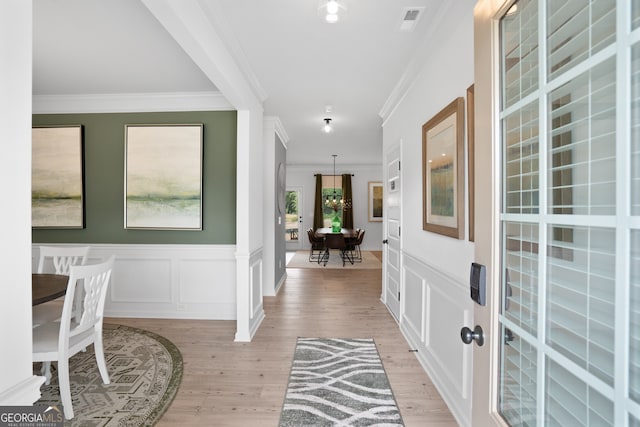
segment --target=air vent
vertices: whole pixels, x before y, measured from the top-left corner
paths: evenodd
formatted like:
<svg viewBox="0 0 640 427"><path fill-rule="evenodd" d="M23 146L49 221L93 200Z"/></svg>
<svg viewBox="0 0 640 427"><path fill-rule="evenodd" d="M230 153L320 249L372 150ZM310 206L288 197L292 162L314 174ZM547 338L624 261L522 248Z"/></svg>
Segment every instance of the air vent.
<svg viewBox="0 0 640 427"><path fill-rule="evenodd" d="M414 9L410 10L408 10L405 12L404 21L416 21L420 12L421 11Z"/></svg>
<svg viewBox="0 0 640 427"><path fill-rule="evenodd" d="M399 27L400 31L408 32L413 31L422 14L424 7L408 7L403 9L402 14L401 21Z"/></svg>

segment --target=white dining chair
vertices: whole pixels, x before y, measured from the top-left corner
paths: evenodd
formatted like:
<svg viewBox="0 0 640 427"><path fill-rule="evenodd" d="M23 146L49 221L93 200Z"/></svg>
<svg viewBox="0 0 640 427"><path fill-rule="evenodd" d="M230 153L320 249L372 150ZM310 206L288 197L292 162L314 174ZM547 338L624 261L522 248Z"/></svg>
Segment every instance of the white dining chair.
<svg viewBox="0 0 640 427"><path fill-rule="evenodd" d="M86 246L79 247L75 246L65 247L41 246L39 249L39 259L37 267L37 273L45 273L50 272L55 274L68 275L71 265L84 265L87 261L90 247ZM35 306L32 308L32 323L34 327L42 324L60 319L62 313L63 297ZM74 317L79 306L82 293L78 292L76 295L76 303L72 317Z"/></svg>
<svg viewBox="0 0 640 427"><path fill-rule="evenodd" d="M111 256L107 261L99 264L70 267L68 286L63 305L62 316L59 322L52 322L41 325L33 329L33 361L47 363L58 361L58 375L60 395L66 420L74 417L71 396L69 373L69 358L93 343L97 365L104 384L110 383L104 355L102 336L103 316L107 290L110 280L115 257ZM74 303L74 296L79 286L83 286L84 294L81 313L77 322L70 322Z"/></svg>

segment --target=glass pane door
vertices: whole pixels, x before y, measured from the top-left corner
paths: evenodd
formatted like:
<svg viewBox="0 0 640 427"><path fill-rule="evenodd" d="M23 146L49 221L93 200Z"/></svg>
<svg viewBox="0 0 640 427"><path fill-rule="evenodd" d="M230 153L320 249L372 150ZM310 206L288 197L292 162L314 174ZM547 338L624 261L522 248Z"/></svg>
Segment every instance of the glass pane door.
<svg viewBox="0 0 640 427"><path fill-rule="evenodd" d="M299 200L300 198L299 191L295 190L287 190L285 193L285 240L288 247L290 243L297 244L299 241L300 236L299 223L300 216L299 209Z"/></svg>
<svg viewBox="0 0 640 427"><path fill-rule="evenodd" d="M502 278L500 322L501 337L498 410L509 425L540 426L640 426L640 277L638 264L640 223L640 137L640 39L638 1L617 0L519 0L500 18L501 162L501 252Z"/></svg>

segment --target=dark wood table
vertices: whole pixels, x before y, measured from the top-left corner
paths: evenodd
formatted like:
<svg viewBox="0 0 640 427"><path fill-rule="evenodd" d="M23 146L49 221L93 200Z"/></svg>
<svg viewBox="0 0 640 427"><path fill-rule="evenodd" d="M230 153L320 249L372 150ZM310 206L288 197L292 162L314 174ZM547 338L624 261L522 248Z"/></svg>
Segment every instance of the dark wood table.
<svg viewBox="0 0 640 427"><path fill-rule="evenodd" d="M352 238L356 238L357 236L357 232L355 229L347 228L342 228L340 232L340 233L344 235L345 239ZM333 233L332 228L328 227L329 228L319 228L314 232L318 236L324 236L328 234L339 234L337 233Z"/></svg>
<svg viewBox="0 0 640 427"><path fill-rule="evenodd" d="M32 306L38 305L55 299L65 295L67 287L69 276L52 274L32 274Z"/></svg>
<svg viewBox="0 0 640 427"><path fill-rule="evenodd" d="M348 249L349 243L348 239L356 239L358 234L355 229L342 228L340 232L333 232L332 228L320 228L315 231L316 236L323 237L325 238L325 251L319 258L318 263L327 263L330 255L329 249L340 249L341 258L343 262L343 266L345 265L345 261L349 261L352 265L354 263L353 258L347 251ZM330 238L341 234L344 236L344 244L341 238Z"/></svg>

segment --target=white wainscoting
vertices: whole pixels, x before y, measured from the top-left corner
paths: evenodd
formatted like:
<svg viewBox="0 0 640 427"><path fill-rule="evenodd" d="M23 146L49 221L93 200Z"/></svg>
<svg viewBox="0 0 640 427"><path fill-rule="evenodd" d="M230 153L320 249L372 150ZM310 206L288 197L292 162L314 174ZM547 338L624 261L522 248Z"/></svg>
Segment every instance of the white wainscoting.
<svg viewBox="0 0 640 427"><path fill-rule="evenodd" d="M105 315L111 317L131 317L230 320L236 319L236 262L234 245L148 245L88 244L91 248L88 263L96 263L113 255L117 256L105 308ZM34 272L39 254L37 245L33 245ZM57 244L53 246L71 246Z"/></svg>
<svg viewBox="0 0 640 427"><path fill-rule="evenodd" d="M416 354L421 364L434 383L460 425L471 425L472 363L472 346L463 344L460 337L460 329L464 326L469 326L469 322L473 317L473 304L470 299L468 285L441 273L417 258L404 254L403 259L404 294L401 301L403 306L400 324L401 330L411 347L418 350Z"/></svg>
<svg viewBox="0 0 640 427"><path fill-rule="evenodd" d="M250 290L250 310L249 329L252 338L254 336L265 317L263 306L263 251L261 250L251 254L249 261L249 270L250 276L249 280Z"/></svg>

